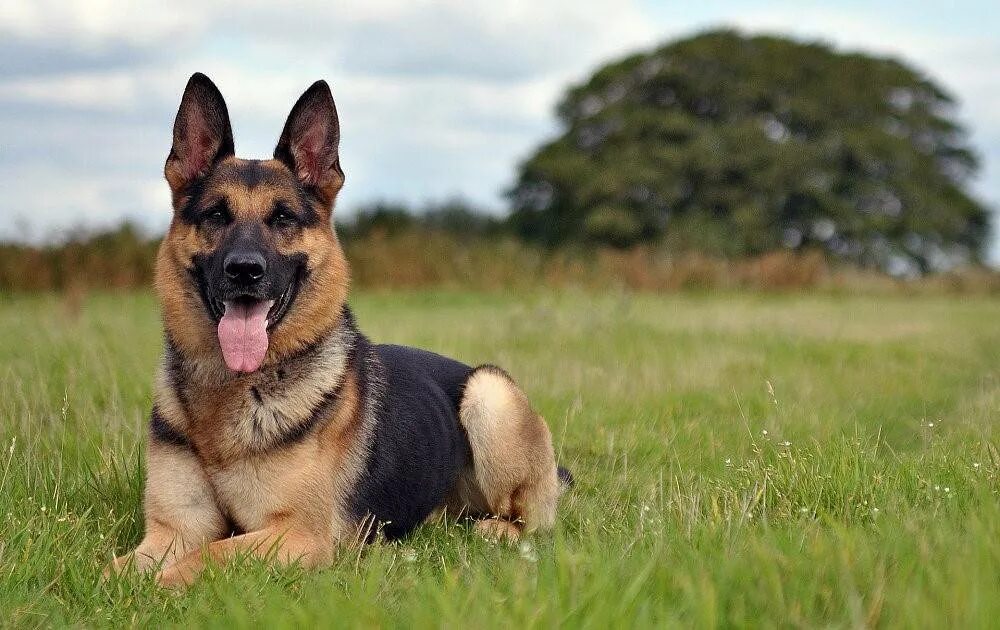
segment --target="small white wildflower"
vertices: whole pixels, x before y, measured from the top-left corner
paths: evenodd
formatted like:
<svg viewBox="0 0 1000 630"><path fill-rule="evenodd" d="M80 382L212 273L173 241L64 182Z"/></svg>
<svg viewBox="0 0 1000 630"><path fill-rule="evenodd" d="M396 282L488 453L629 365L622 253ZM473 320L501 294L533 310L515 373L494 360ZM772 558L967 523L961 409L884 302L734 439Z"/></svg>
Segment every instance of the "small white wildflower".
<svg viewBox="0 0 1000 630"><path fill-rule="evenodd" d="M880 512L880 509L877 507L873 507L872 510L874 514L876 514Z"/></svg>
<svg viewBox="0 0 1000 630"><path fill-rule="evenodd" d="M522 558L530 562L535 562L538 560L538 556L534 549L533 545L528 541L522 541L519 545L519 553Z"/></svg>
<svg viewBox="0 0 1000 630"><path fill-rule="evenodd" d="M944 490L945 493L949 493L951 491L949 487L945 487Z"/></svg>
<svg viewBox="0 0 1000 630"><path fill-rule="evenodd" d="M934 426L934 422L929 422L927 426L930 428L933 428Z"/></svg>
<svg viewBox="0 0 1000 630"><path fill-rule="evenodd" d="M768 431L765 429L763 430L762 431L762 435L766 436L768 435Z"/></svg>
<svg viewBox="0 0 1000 630"><path fill-rule="evenodd" d="M644 512L649 512L651 508L647 505L643 505L642 510Z"/></svg>
<svg viewBox="0 0 1000 630"><path fill-rule="evenodd" d="M732 461L731 458L726 458L725 460L725 464L726 466L730 466L732 465Z"/></svg>
<svg viewBox="0 0 1000 630"><path fill-rule="evenodd" d="M976 462L972 464L972 465L974 469L978 469L979 468L981 464L978 462Z"/></svg>
<svg viewBox="0 0 1000 630"><path fill-rule="evenodd" d="M784 441L779 443L780 446L786 447L786 448L791 446L791 442L787 440Z"/></svg>
<svg viewBox="0 0 1000 630"><path fill-rule="evenodd" d="M417 554L415 550L411 548L405 548L401 554L402 558L405 562L412 563L417 560Z"/></svg>
<svg viewBox="0 0 1000 630"><path fill-rule="evenodd" d="M939 485L935 485L934 488L935 491L940 491L940 487Z"/></svg>
<svg viewBox="0 0 1000 630"><path fill-rule="evenodd" d="M806 507L802 507L799 509L800 513L808 513L809 509Z"/></svg>

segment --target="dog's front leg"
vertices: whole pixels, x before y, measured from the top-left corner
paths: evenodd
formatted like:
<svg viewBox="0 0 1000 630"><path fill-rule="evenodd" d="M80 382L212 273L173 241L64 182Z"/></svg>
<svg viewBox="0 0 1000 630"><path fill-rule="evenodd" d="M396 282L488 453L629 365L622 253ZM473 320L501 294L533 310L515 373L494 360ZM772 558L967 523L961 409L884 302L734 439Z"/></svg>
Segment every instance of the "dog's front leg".
<svg viewBox="0 0 1000 630"><path fill-rule="evenodd" d="M220 539L229 533L226 519L217 506L211 486L199 461L188 446L159 440L154 438L150 442L147 453L147 477L144 501L145 521L145 536L133 552L115 559L105 571L105 575L131 568L142 573L168 565L191 550L199 548L205 543Z"/></svg>
<svg viewBox="0 0 1000 630"><path fill-rule="evenodd" d="M157 574L156 579L161 586L175 588L190 585L202 571L207 563L222 565L241 554L273 559L277 563L285 565L300 561L304 567L312 568L329 561L332 555L332 543L312 534L299 531L286 525L272 527L217 541L187 554Z"/></svg>

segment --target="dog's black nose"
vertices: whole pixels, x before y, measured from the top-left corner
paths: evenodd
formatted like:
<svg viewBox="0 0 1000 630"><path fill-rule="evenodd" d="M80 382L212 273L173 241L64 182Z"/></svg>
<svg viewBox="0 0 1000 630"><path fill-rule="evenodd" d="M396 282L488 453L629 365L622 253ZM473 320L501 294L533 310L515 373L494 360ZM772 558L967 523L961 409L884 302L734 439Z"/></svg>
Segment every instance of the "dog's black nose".
<svg viewBox="0 0 1000 630"><path fill-rule="evenodd" d="M224 261L224 270L228 279L236 284L248 285L256 283L263 277L266 270L266 262L263 256L258 253L234 252L227 255Z"/></svg>

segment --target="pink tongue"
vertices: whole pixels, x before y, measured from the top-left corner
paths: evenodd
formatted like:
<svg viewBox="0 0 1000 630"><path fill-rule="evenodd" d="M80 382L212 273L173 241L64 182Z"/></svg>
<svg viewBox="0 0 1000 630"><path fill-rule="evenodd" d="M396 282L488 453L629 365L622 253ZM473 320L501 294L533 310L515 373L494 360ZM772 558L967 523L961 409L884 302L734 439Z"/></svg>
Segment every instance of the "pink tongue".
<svg viewBox="0 0 1000 630"><path fill-rule="evenodd" d="M257 370L263 362L268 347L267 324L266 317L273 301L265 300L248 304L229 302L225 304L226 310L218 325L218 337L226 364L231 370L248 373Z"/></svg>

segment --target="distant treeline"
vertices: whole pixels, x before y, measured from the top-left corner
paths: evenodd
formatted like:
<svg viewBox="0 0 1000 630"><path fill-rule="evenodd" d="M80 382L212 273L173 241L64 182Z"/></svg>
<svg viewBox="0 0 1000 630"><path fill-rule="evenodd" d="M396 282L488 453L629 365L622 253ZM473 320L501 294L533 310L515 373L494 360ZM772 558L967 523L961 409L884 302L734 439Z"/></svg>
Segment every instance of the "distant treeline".
<svg viewBox="0 0 1000 630"><path fill-rule="evenodd" d="M415 211L397 203L378 203L365 206L349 219L338 222L337 229L351 265L354 286L367 289L441 287L496 289L544 287L577 287L596 290L625 289L655 291L727 289L781 290L812 289L855 291L944 291L1000 294L1000 273L973 266L912 280L900 280L875 271L863 270L832 259L820 250L780 250L749 258L727 259L676 248L665 243L637 245L625 248L578 244L547 248L521 240L505 219L481 212L458 201L428 206ZM151 287L158 240L127 222L116 229L95 233L80 233L54 245L0 244L0 292L127 289Z"/></svg>

